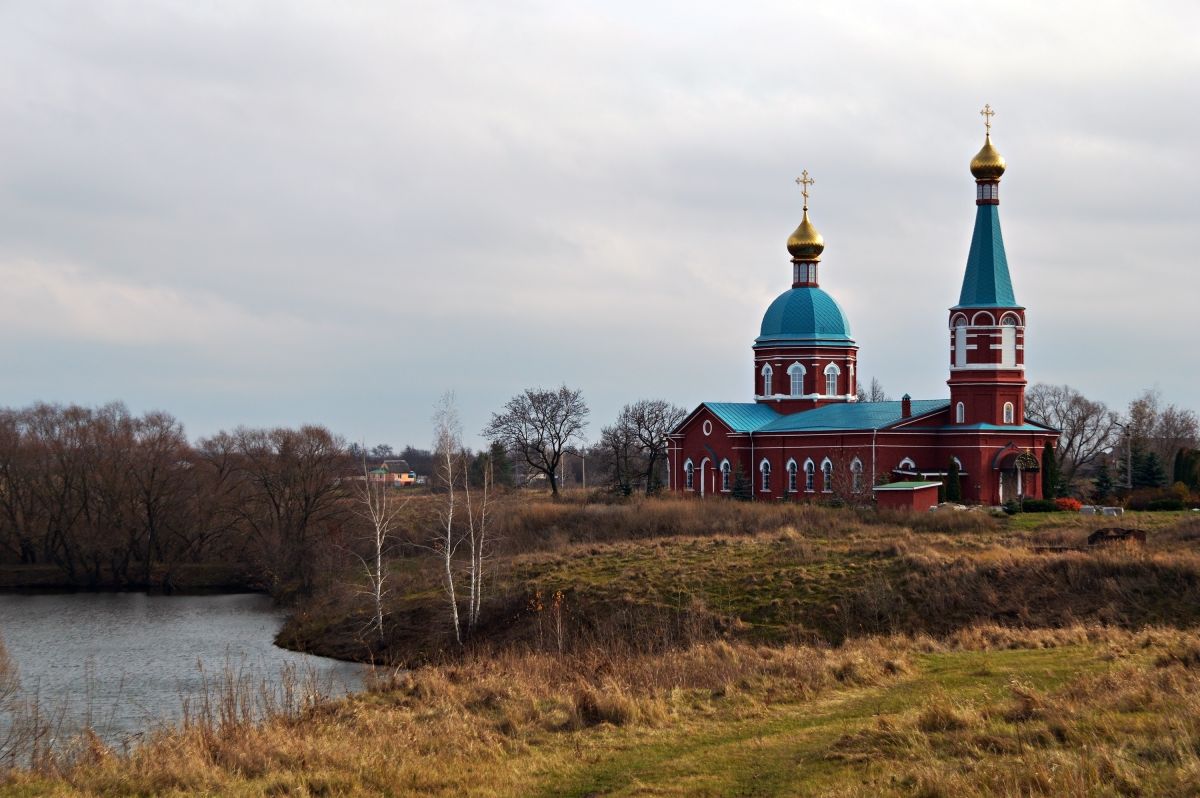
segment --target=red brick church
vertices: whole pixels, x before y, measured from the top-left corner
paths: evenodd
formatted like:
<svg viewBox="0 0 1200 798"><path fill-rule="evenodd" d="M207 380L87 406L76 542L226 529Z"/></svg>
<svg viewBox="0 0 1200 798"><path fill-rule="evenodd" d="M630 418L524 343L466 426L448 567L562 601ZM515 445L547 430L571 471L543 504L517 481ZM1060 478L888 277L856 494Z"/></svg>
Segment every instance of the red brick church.
<svg viewBox="0 0 1200 798"><path fill-rule="evenodd" d="M816 500L835 497L867 502L878 484L920 480L944 482L957 466L963 501L995 505L1021 497L1040 498L1040 469L1044 444L1057 442L1059 432L1024 418L1026 312L1014 296L1000 228L998 186L1007 165L990 141L990 107L986 108L985 144L969 165L976 182L976 219L960 296L948 317L949 399L859 402L856 379L857 347L843 309L819 284L818 270L825 242L808 217L808 173L799 179L805 198L803 219L786 244L792 260L792 286L769 305L753 347L753 403L703 402L671 433L669 446L670 488L699 496L731 494L739 471L750 478L754 499Z"/></svg>

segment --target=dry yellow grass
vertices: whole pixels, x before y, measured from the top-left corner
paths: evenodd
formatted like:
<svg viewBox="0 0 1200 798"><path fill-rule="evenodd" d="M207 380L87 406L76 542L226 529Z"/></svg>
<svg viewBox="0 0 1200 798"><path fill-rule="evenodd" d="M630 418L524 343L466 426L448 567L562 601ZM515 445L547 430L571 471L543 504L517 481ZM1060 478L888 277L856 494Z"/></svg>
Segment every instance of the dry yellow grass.
<svg viewBox="0 0 1200 798"><path fill-rule="evenodd" d="M2 792L13 795L441 795L508 796L612 794L695 795L741 794L751 774L761 795L1183 795L1200 786L1200 635L1173 630L1123 631L1093 626L1027 631L982 625L940 641L925 637L871 638L836 648L801 646L768 647L718 641L664 653L508 654L383 676L370 692L258 725L199 726L161 736L124 758L94 743L56 773L15 773Z"/></svg>

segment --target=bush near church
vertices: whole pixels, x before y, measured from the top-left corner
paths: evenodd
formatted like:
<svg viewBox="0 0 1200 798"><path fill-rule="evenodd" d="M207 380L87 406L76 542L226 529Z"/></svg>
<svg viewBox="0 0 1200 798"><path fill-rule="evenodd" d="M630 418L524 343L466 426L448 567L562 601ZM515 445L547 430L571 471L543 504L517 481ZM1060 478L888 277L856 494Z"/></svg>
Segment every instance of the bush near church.
<svg viewBox="0 0 1200 798"><path fill-rule="evenodd" d="M1130 510L1161 511L1179 511L1198 506L1197 498L1191 494L1186 485L1177 483L1170 488L1155 488L1136 489L1131 493L1126 502L1126 508Z"/></svg>

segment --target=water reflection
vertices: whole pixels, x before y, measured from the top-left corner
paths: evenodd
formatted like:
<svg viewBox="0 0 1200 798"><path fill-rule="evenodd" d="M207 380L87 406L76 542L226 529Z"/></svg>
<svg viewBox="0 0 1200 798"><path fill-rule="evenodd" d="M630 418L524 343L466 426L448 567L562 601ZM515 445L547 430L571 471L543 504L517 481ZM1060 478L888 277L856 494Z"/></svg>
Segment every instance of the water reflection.
<svg viewBox="0 0 1200 798"><path fill-rule="evenodd" d="M89 724L111 743L131 740L162 722L178 721L185 702L193 713L203 705L205 690L229 675L256 690L263 684L276 693L288 687L285 672L300 677L309 674L336 695L362 687L363 666L282 650L271 642L284 617L268 597L252 594L209 596L164 596L135 593L46 595L0 595L0 634L19 672L22 695L36 699L44 709L62 712L67 732Z"/></svg>

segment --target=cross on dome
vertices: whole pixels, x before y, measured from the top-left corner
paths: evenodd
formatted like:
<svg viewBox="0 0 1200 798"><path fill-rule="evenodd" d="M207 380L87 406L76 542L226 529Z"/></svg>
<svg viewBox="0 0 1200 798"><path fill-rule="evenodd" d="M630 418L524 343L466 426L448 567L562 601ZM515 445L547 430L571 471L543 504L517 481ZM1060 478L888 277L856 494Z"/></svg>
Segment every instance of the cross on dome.
<svg viewBox="0 0 1200 798"><path fill-rule="evenodd" d="M802 195L804 199L804 210L807 210L807 204L809 196L808 190L808 186L815 184L815 180L810 177L808 171L803 169L801 177L796 177L795 182L802 187Z"/></svg>
<svg viewBox="0 0 1200 798"><path fill-rule="evenodd" d="M995 115L996 111L992 110L990 104L985 104L984 108L980 111L980 115L984 117L986 134L990 136L991 117Z"/></svg>

